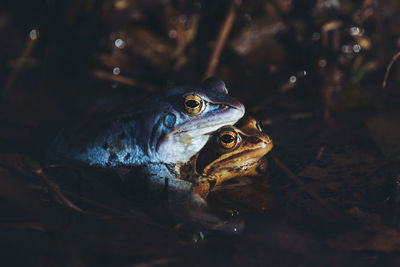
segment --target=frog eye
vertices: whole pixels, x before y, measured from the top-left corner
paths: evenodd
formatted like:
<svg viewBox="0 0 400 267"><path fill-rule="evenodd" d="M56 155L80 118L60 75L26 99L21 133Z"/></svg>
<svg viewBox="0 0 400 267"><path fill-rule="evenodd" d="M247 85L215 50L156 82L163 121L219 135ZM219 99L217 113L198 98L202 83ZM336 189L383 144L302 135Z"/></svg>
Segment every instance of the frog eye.
<svg viewBox="0 0 400 267"><path fill-rule="evenodd" d="M218 137L219 143L223 148L229 149L232 148L237 144L238 136L235 130L224 130L219 133L219 139Z"/></svg>
<svg viewBox="0 0 400 267"><path fill-rule="evenodd" d="M194 115L198 114L203 111L204 106L204 102L202 98L199 96L195 94L189 94L184 97L184 107L185 111L189 114L193 114Z"/></svg>

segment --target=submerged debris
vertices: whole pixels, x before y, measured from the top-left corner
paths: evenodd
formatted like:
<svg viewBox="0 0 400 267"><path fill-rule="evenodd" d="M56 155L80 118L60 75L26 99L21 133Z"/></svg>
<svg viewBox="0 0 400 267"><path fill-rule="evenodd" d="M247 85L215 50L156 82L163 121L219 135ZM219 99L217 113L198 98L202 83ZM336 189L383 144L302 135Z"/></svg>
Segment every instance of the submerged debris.
<svg viewBox="0 0 400 267"><path fill-rule="evenodd" d="M0 2L0 98L0 209L2 216L0 226L2 258L5 265L44 265L122 265L142 264L207 265L211 264L296 265L399 265L399 162L400 70L398 62L400 43L400 2L392 0L341 0L171 1L137 0L25 1L16 3ZM122 102L140 101L145 95L156 93L176 84L195 84L212 74L226 81L228 89L246 105L246 113L260 120L274 142L274 151L292 180L286 176L277 162L271 161L267 169L268 175L253 179L243 178L217 188L210 194L209 208L217 210L233 221L208 216L208 220L220 222L215 230L172 216L165 199L152 196L144 198L128 194L120 179L129 173L78 168L70 166L48 166L41 158L41 153L60 127L99 110L106 110Z"/></svg>

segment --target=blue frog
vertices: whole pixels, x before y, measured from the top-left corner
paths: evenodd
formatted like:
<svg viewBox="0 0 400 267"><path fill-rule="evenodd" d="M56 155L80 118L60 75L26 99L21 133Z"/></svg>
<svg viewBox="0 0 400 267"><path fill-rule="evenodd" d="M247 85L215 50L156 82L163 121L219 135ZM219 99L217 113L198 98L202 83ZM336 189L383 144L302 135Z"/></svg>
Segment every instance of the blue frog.
<svg viewBox="0 0 400 267"><path fill-rule="evenodd" d="M224 81L211 77L198 86L183 86L169 90L162 94L152 96L137 104L122 105L105 114L95 116L66 131L55 140L50 150L50 158L54 160L68 160L100 167L131 168L140 167L147 177L152 187L160 189L168 185L172 189L187 191L190 184L176 181L176 170L178 164L185 163L204 146L212 133L224 125L234 125L245 113L244 105L236 99L229 96Z"/></svg>

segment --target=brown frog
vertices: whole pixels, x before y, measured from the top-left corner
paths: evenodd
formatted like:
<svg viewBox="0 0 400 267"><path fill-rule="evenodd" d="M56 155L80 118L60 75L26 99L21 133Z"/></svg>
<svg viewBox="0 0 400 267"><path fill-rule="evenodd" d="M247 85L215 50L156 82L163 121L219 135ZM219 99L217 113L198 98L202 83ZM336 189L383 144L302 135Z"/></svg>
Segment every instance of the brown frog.
<svg viewBox="0 0 400 267"><path fill-rule="evenodd" d="M219 186L226 181L238 177L244 177L255 176L266 169L266 158L264 157L273 147L273 143L271 139L267 134L263 133L258 121L251 117L245 117L234 126L226 126L222 127L212 136L204 147L194 156L193 156L188 164L182 167L180 171L182 180L188 181L193 184L193 192L198 194L205 200L209 193L215 186Z"/></svg>
<svg viewBox="0 0 400 267"><path fill-rule="evenodd" d="M234 126L225 126L216 131L200 151L190 159L189 163L182 166L178 170L178 181L185 184L190 184L190 197L170 199L177 217L200 224L207 229L235 233L239 233L244 226L244 222L233 210L244 207L253 210L265 211L271 204L271 199L268 193L268 189L265 177L254 177L265 171L267 162L265 156L273 147L272 141L268 135L262 132L260 125L256 120L250 117L245 117ZM182 186L179 188L189 188Z"/></svg>

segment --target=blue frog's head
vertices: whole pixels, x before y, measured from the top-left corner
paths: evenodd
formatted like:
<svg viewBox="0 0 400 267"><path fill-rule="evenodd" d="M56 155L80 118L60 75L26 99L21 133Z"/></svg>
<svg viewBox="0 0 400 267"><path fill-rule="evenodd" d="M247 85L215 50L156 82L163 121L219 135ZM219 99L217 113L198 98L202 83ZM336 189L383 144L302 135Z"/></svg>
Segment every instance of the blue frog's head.
<svg viewBox="0 0 400 267"><path fill-rule="evenodd" d="M154 153L156 160L173 163L180 162L186 162L205 145L211 133L223 126L235 124L244 114L245 110L244 105L234 98L230 97L223 81L215 78L209 78L202 85L177 88L166 93L161 100L165 102L164 110L158 114L158 119L151 135L149 147Z"/></svg>

